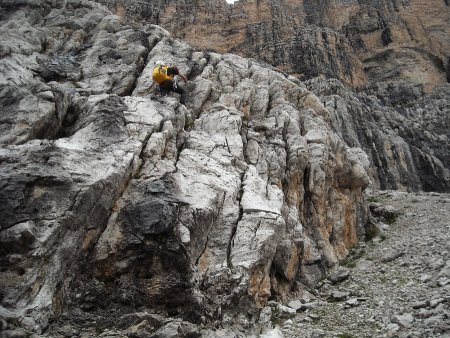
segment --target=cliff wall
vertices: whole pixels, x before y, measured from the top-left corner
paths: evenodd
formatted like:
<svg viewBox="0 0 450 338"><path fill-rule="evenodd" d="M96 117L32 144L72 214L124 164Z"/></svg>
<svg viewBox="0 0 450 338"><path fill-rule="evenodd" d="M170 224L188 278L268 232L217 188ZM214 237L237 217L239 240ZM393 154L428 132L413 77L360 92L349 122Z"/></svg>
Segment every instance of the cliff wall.
<svg viewBox="0 0 450 338"><path fill-rule="evenodd" d="M450 37L450 8L446 0L433 0L425 2L418 0L399 1L395 0L369 1L346 0L332 1L326 0L316 1L302 0L298 1L276 0L241 0L231 5L222 0L175 1L161 0L147 2L132 0L121 1L99 0L118 13L135 17L139 16L168 29L176 37L181 38L195 46L220 52L231 52L248 57L254 57L267 62L285 71L306 79L322 75L336 78L348 84L359 85L368 82L402 80L426 86L427 91L449 80Z"/></svg>

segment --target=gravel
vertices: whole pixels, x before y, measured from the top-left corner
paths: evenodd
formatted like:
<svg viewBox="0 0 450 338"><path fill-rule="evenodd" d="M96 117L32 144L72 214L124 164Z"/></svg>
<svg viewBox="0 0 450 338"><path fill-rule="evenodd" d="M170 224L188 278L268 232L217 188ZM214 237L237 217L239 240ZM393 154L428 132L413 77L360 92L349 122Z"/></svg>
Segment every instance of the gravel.
<svg viewBox="0 0 450 338"><path fill-rule="evenodd" d="M280 329L285 337L450 337L450 288L449 284L450 252L450 194L426 193L408 193L387 191L378 193L371 198L393 212L399 212L396 220L377 237L355 249L346 261L348 266L348 276L336 286L336 275L331 276L330 283L323 283L322 289L315 290L324 298L319 300L320 306L297 314L289 325ZM351 295L350 299L346 297L339 297L343 290ZM333 297L323 297L327 294Z"/></svg>

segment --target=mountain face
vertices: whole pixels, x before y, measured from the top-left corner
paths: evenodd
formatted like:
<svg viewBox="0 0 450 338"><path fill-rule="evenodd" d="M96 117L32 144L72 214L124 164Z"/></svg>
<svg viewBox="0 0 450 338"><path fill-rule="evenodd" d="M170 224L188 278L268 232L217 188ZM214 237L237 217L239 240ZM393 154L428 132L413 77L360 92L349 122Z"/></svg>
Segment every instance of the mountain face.
<svg viewBox="0 0 450 338"><path fill-rule="evenodd" d="M126 17L138 17L160 24L178 37L199 48L221 52L230 52L264 61L302 80L315 78L313 90L316 94L327 93L321 99L328 102L328 109L334 113L333 129L351 146L360 147L367 153L372 164L369 174L376 188L418 191L446 191L450 190L449 153L448 81L450 53L450 8L445 0L428 2L387 0L379 1L262 1L241 0L232 5L220 0L208 1L154 1L147 3L132 0L121 1L99 0L117 14ZM332 78L351 85L353 89L335 83ZM326 78L320 82L317 77Z"/></svg>
<svg viewBox="0 0 450 338"><path fill-rule="evenodd" d="M401 83L370 83L352 90L336 79L315 78L305 81L281 71L259 60L205 50L174 38L167 30L155 25L180 16L177 5L189 7L191 3L158 2L107 6L92 1L13 0L1 2L0 31L0 102L2 109L0 124L0 172L1 330L11 337L50 335L56 337L101 335L138 337L213 336L208 327L237 324L249 329L270 299L286 300L290 294L315 285L347 255L349 250L373 231L363 192L369 186L416 190L449 191L449 85L437 83L428 95L420 85ZM185 85L190 95L186 106L179 104L176 95L162 96L156 90L150 75L157 59L177 65L190 81ZM253 6L254 2L241 2L232 7L221 2L209 7L198 2L199 14L210 9L236 11L239 6ZM363 77L368 75L349 42L344 42L343 54L347 48ZM343 37L330 28L317 27L339 41ZM132 12L149 19L130 18ZM310 25L311 34L318 34Z"/></svg>
<svg viewBox="0 0 450 338"><path fill-rule="evenodd" d="M419 0L380 0L322 0L318 1L302 0L241 0L231 5L221 0L176 1L162 0L147 2L132 0L98 0L122 15L139 16L161 25L178 37L197 47L223 52L230 52L263 60L291 74L295 74L304 80L320 75L336 78L348 84L359 85L371 82L399 80L425 85L427 90L449 81L450 41L450 9L448 1L440 0L423 1Z"/></svg>

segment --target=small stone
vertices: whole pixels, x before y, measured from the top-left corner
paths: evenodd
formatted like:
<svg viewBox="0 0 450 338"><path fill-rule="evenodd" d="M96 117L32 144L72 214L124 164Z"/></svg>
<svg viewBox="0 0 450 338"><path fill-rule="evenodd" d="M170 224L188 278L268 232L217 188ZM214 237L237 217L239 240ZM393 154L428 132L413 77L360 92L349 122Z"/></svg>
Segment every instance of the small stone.
<svg viewBox="0 0 450 338"><path fill-rule="evenodd" d="M438 259L437 261L433 261L429 266L430 268L435 270L440 269L445 266L445 263L443 259Z"/></svg>
<svg viewBox="0 0 450 338"><path fill-rule="evenodd" d="M433 315L433 311L428 310L424 308L420 309L420 310L418 314L418 317L423 318L427 318L432 316Z"/></svg>
<svg viewBox="0 0 450 338"><path fill-rule="evenodd" d="M399 329L399 325L395 323L391 323L387 325L387 330L390 332L397 332Z"/></svg>
<svg viewBox="0 0 450 338"><path fill-rule="evenodd" d="M414 320L413 316L409 313L401 315L395 315L391 317L391 322L394 323L398 324L403 327L407 328L411 326L411 325Z"/></svg>
<svg viewBox="0 0 450 338"><path fill-rule="evenodd" d="M21 329L15 329L13 330L2 330L1 337L10 338L25 338L29 337L29 335L25 330Z"/></svg>
<svg viewBox="0 0 450 338"><path fill-rule="evenodd" d="M260 335L260 338L284 338L284 337L282 333L279 328L276 328L272 330Z"/></svg>
<svg viewBox="0 0 450 338"><path fill-rule="evenodd" d="M450 280L447 278L439 278L437 282L438 286L442 287L450 283Z"/></svg>
<svg viewBox="0 0 450 338"><path fill-rule="evenodd" d="M381 262L385 263L393 261L398 258L404 255L406 253L403 251L395 251L397 250L390 252L385 255L381 260Z"/></svg>
<svg viewBox="0 0 450 338"><path fill-rule="evenodd" d="M302 308L302 304L301 301L297 300L294 300L290 302L289 301L288 305L291 309L292 308L297 311L301 309Z"/></svg>
<svg viewBox="0 0 450 338"><path fill-rule="evenodd" d="M199 332L197 326L191 323L187 322L174 321L172 322L168 322L155 333L155 337L163 337L172 338L179 337L179 332L183 332L185 336L195 336L195 337L199 336Z"/></svg>
<svg viewBox="0 0 450 338"><path fill-rule="evenodd" d="M294 322L290 319L289 319L284 322L284 326L291 326L293 323Z"/></svg>
<svg viewBox="0 0 450 338"><path fill-rule="evenodd" d="M304 289L300 298L300 301L303 303L310 303L311 301L312 300L316 298L313 294L305 290Z"/></svg>
<svg viewBox="0 0 450 338"><path fill-rule="evenodd" d="M77 332L71 325L67 324L65 325L64 325L58 329L58 333L63 335L64 336L69 336L76 335L77 333Z"/></svg>
<svg viewBox="0 0 450 338"><path fill-rule="evenodd" d="M325 332L323 330L319 329L316 329L311 333L310 338L320 338L325 337Z"/></svg>
<svg viewBox="0 0 450 338"><path fill-rule="evenodd" d="M280 303L277 307L277 309L280 313L290 315L296 314L296 310L287 306L285 306L281 304Z"/></svg>
<svg viewBox="0 0 450 338"><path fill-rule="evenodd" d="M311 303L306 303L302 304L302 309L306 309L305 310L317 308L319 305L319 303L317 302L309 302Z"/></svg>
<svg viewBox="0 0 450 338"><path fill-rule="evenodd" d="M447 260L446 266L442 268L438 275L438 277L450 277L450 265Z"/></svg>
<svg viewBox="0 0 450 338"><path fill-rule="evenodd" d="M419 280L423 282L424 283L425 283L431 280L432 276L428 275L429 274L426 274L422 275L420 278L419 276Z"/></svg>
<svg viewBox="0 0 450 338"><path fill-rule="evenodd" d="M259 323L263 324L268 323L271 321L272 315L272 308L268 306L267 306L263 308L260 314L259 321Z"/></svg>
<svg viewBox="0 0 450 338"><path fill-rule="evenodd" d="M353 298L346 301L346 303L347 305L354 306L354 307L359 305L358 299L357 298Z"/></svg>
<svg viewBox="0 0 450 338"><path fill-rule="evenodd" d="M338 301L346 299L350 294L350 292L346 291L335 291L333 292L332 292L331 296L333 299Z"/></svg>
<svg viewBox="0 0 450 338"><path fill-rule="evenodd" d="M314 320L319 320L320 318L320 316L316 314L312 313L308 315L310 316L309 317L313 319Z"/></svg>
<svg viewBox="0 0 450 338"><path fill-rule="evenodd" d="M379 224L380 228L384 231L385 231L389 230L390 226L389 225L385 223L380 221ZM381 240L381 238L378 237L376 238Z"/></svg>
<svg viewBox="0 0 450 338"><path fill-rule="evenodd" d="M417 302L413 304L412 305L413 308L416 309L424 308L428 306L428 301L419 301L421 302Z"/></svg>
<svg viewBox="0 0 450 338"><path fill-rule="evenodd" d="M430 325L442 323L444 322L444 316L443 314L439 314L428 318L424 320L424 324L429 326Z"/></svg>
<svg viewBox="0 0 450 338"><path fill-rule="evenodd" d="M349 270L341 267L339 270L334 273L330 275L329 279L335 284L340 283L347 279L350 275Z"/></svg>
<svg viewBox="0 0 450 338"><path fill-rule="evenodd" d="M440 304L446 301L445 300L444 298L436 298L438 299L434 299L429 302L430 307L433 308L437 307Z"/></svg>

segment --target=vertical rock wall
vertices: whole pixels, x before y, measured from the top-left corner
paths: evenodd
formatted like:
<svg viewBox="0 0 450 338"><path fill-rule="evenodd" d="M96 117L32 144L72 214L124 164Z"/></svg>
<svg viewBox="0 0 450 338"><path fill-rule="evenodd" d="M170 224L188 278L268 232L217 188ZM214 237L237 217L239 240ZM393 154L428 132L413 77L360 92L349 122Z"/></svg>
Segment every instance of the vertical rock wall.
<svg viewBox="0 0 450 338"><path fill-rule="evenodd" d="M289 73L295 73L307 79L320 75L336 78L348 84L360 85L370 81L387 81L403 79L410 82L424 84L429 92L434 86L447 82L450 43L449 6L445 1L435 0L424 2L419 0L403 1L393 0L371 1L336 1L240 0L231 5L222 0L206 1L154 1L147 3L134 0L98 0L122 15L139 16L168 28L176 37L182 38L197 47L223 52L231 52L265 61Z"/></svg>
<svg viewBox="0 0 450 338"><path fill-rule="evenodd" d="M337 81L316 79L307 82L308 88L320 96L325 106L332 114L333 127L349 145L360 147L367 153L372 164L370 175L376 187L383 189L391 189L421 191L448 191L450 187L449 128L450 124L449 115L449 84L438 87L429 95L424 94L422 87L403 83L374 84L359 88L357 93L350 91Z"/></svg>

